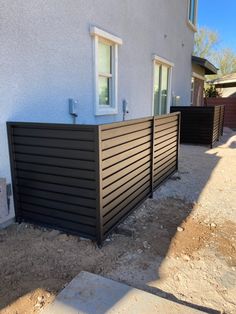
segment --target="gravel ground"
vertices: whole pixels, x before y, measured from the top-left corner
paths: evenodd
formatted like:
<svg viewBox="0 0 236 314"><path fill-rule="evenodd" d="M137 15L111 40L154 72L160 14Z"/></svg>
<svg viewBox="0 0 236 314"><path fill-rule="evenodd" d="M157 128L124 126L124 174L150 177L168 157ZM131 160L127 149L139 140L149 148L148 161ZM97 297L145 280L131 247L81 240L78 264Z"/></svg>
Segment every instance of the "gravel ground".
<svg viewBox="0 0 236 314"><path fill-rule="evenodd" d="M39 313L40 309L52 301L55 295L75 276L82 270L93 272L131 285L194 308L204 309L209 313L236 313L236 215L236 133L226 129L223 138L217 147L211 150L205 147L181 145L179 172L156 192L153 200L148 200L123 223L117 232L108 239L102 249L98 249L94 243L75 237L25 224L14 225L0 232L0 251L5 253L0 257L0 314L23 314Z"/></svg>

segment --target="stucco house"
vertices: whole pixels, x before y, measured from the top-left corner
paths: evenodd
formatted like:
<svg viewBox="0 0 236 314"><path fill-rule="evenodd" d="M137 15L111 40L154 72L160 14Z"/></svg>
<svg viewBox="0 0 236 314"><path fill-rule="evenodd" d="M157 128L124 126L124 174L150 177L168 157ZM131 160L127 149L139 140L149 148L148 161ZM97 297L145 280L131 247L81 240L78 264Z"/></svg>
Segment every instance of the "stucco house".
<svg viewBox="0 0 236 314"><path fill-rule="evenodd" d="M69 103L72 114L78 115L77 122L87 124L104 123L123 120L123 111L124 103L129 105L125 109L125 119L129 119L167 113L173 100L178 99L178 104L189 105L191 101L192 54L194 42L194 34L196 30L197 0L147 0L76 0L47 0L9 0L0 2L0 61L0 139L1 143L0 154L0 178L5 178L7 183L11 183L6 126L6 121L19 121L65 123L72 123L75 117L69 113ZM14 216L12 197L8 187L8 200L0 202L0 225L4 225L12 220ZM0 189L1 199L5 199L6 190Z"/></svg>

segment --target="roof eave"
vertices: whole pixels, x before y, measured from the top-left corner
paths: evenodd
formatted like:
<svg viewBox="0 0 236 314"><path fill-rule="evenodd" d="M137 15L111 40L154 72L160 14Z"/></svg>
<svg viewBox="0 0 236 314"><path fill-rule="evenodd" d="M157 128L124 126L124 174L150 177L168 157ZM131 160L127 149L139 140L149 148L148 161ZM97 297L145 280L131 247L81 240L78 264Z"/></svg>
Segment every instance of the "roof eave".
<svg viewBox="0 0 236 314"><path fill-rule="evenodd" d="M192 56L192 62L197 65L203 67L205 71L205 75L213 75L217 74L218 70L215 66L206 59L195 56Z"/></svg>

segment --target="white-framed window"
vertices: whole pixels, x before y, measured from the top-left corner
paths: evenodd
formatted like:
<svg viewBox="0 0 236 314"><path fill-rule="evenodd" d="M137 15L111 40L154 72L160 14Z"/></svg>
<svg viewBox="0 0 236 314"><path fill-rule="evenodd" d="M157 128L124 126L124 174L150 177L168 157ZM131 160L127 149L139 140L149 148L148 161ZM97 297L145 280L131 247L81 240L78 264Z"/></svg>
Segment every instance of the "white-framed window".
<svg viewBox="0 0 236 314"><path fill-rule="evenodd" d="M172 70L174 66L175 65L171 62L163 58L159 57L155 55L153 58L154 69L153 72L153 114L156 115L166 114L170 111L171 95Z"/></svg>
<svg viewBox="0 0 236 314"><path fill-rule="evenodd" d="M188 22L194 31L196 31L197 17L198 1L199 0L188 0Z"/></svg>
<svg viewBox="0 0 236 314"><path fill-rule="evenodd" d="M94 43L94 66L95 88L95 115L110 115L118 113L118 101L117 97L118 93L118 46L123 44L121 39L94 26L90 28L90 33L93 37Z"/></svg>

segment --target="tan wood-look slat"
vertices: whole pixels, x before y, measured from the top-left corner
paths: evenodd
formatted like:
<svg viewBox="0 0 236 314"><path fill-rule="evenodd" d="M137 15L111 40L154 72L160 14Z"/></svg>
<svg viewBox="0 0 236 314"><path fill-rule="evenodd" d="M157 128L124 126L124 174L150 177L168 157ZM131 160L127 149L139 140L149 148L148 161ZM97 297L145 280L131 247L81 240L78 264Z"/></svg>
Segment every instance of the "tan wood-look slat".
<svg viewBox="0 0 236 314"><path fill-rule="evenodd" d="M116 128L125 127L123 126L133 125L145 122L152 121L153 117L145 117L147 118L133 119L129 120L120 122L112 122L114 123L100 125L101 130L102 132L106 130L112 130Z"/></svg>
<svg viewBox="0 0 236 314"><path fill-rule="evenodd" d="M95 142L80 141L64 139L55 139L41 138L37 138L37 140L34 139L29 137L22 137L18 136L20 137L14 137L13 142L15 144L19 144L33 146L40 146L52 148L52 147L61 148L75 149L89 151L94 151L95 146Z"/></svg>
<svg viewBox="0 0 236 314"><path fill-rule="evenodd" d="M156 158L154 160L154 165L156 168L156 164L163 160L167 160L169 158L177 155L177 151L176 148L174 148L168 153L166 153L162 155L160 155Z"/></svg>
<svg viewBox="0 0 236 314"><path fill-rule="evenodd" d="M176 147L176 140L174 143L167 145L169 146L165 146L161 149L157 149L159 150L154 151L154 159L158 157L159 155L163 155L164 154L172 149L176 149L174 150L178 149Z"/></svg>
<svg viewBox="0 0 236 314"><path fill-rule="evenodd" d="M101 134L102 138L102 141L109 139L114 138L125 135L126 134L130 134L138 131L147 129L152 127L152 121L145 121L140 123L124 126L117 128L112 128L107 130L103 130Z"/></svg>
<svg viewBox="0 0 236 314"><path fill-rule="evenodd" d="M104 233L106 234L122 219L127 216L128 213L133 210L150 195L150 191L149 188L147 188L145 189L140 191L138 190L131 202L130 202L126 205L120 208L116 208L116 213L114 213L113 217L108 220L106 216L107 223L104 226ZM121 209L120 210L120 211L117 210Z"/></svg>
<svg viewBox="0 0 236 314"><path fill-rule="evenodd" d="M163 174L160 175L156 177L156 180L154 182L154 187L155 189L168 178L169 178L169 176L173 174L176 170L176 167L175 166L171 167L168 171L163 171Z"/></svg>
<svg viewBox="0 0 236 314"><path fill-rule="evenodd" d="M157 130L155 130L155 133L159 133L160 131L168 129L173 127L178 126L178 120L174 120L176 121L169 122L165 124L158 126Z"/></svg>
<svg viewBox="0 0 236 314"><path fill-rule="evenodd" d="M149 162L151 162L151 156L148 156L130 165L126 168L104 179L103 180L103 185L105 188L108 184L109 185L118 180L122 177L126 175L130 172L131 172L137 168L138 168L145 164Z"/></svg>
<svg viewBox="0 0 236 314"><path fill-rule="evenodd" d="M156 179L159 175L160 174L164 171L165 173L165 169L166 169L173 166L173 168L176 164L176 161L174 157L173 160L171 160L167 163L161 166L154 170L154 183Z"/></svg>
<svg viewBox="0 0 236 314"><path fill-rule="evenodd" d="M149 181L151 178L151 174L150 169L148 169L143 172L141 172L136 176L130 180L128 181L127 181L117 189L114 192L112 188L110 191L110 194L103 198L103 205L105 206L110 202L117 198L124 193L130 189L130 187L131 187L138 183L145 178L147 178Z"/></svg>
<svg viewBox="0 0 236 314"><path fill-rule="evenodd" d="M137 147L136 147L124 152L107 159L103 160L102 164L102 168L105 169L124 160L137 154L148 149L151 149L151 143L149 142L147 143L146 143Z"/></svg>
<svg viewBox="0 0 236 314"><path fill-rule="evenodd" d="M60 139L77 140L94 141L94 132L90 132L81 130L68 130L62 129L64 130L47 128L44 129L40 128L41 129L33 128L27 128L21 127L23 128L14 128L14 133L13 131L14 136L33 137L36 142L38 137L39 138L51 138Z"/></svg>
<svg viewBox="0 0 236 314"><path fill-rule="evenodd" d="M168 117L161 119L157 118L156 120L155 118L155 127L161 126L161 125L176 121L178 120L177 116L175 115L173 116Z"/></svg>
<svg viewBox="0 0 236 314"><path fill-rule="evenodd" d="M157 151L162 151L162 149L164 149L169 146L173 144L174 142L176 145L177 137L173 138L175 139L172 138L163 142L159 144L155 145L155 153L156 155Z"/></svg>
<svg viewBox="0 0 236 314"><path fill-rule="evenodd" d="M150 142L151 143L152 136L150 135L142 137L144 138L137 139L131 142L123 144L113 148L105 150L102 151L102 159L104 160L111 157L115 156L121 153L129 150L133 147L138 147L143 144Z"/></svg>
<svg viewBox="0 0 236 314"><path fill-rule="evenodd" d="M131 202L143 192L150 188L150 185L148 181L146 184L144 184L138 188L131 194L130 194L119 204L113 208L113 210L108 211L108 208L103 209L104 219L103 218L104 224L114 217L117 213L123 209Z"/></svg>
<svg viewBox="0 0 236 314"><path fill-rule="evenodd" d="M178 127L176 125L175 127L169 128L165 130L159 131L161 132L156 132L155 135L155 139L158 139L169 134L173 134L173 132L177 132L178 131Z"/></svg>
<svg viewBox="0 0 236 314"><path fill-rule="evenodd" d="M155 146L166 141L170 139L177 138L178 134L178 132L174 132L172 133L171 133L167 135L157 139L155 139Z"/></svg>
<svg viewBox="0 0 236 314"><path fill-rule="evenodd" d="M105 150L110 148L113 147L124 144L128 142L132 142L132 141L137 139L138 138L142 138L153 133L151 128L148 128L143 130L121 136L107 140L102 141L102 149ZM132 143L129 144L132 145Z"/></svg>
<svg viewBox="0 0 236 314"><path fill-rule="evenodd" d="M150 168L151 162L148 162L137 168L133 171L122 177L113 183L103 188L103 196L104 198L113 191L114 191L125 185L128 182L139 175L139 173L150 171Z"/></svg>
<svg viewBox="0 0 236 314"><path fill-rule="evenodd" d="M142 159L148 156L149 159L150 157L150 149L148 149L138 154L116 164L115 165L103 170L103 172L102 177L105 178L112 175L117 172L123 169L129 167L127 166L131 165L138 160Z"/></svg>

